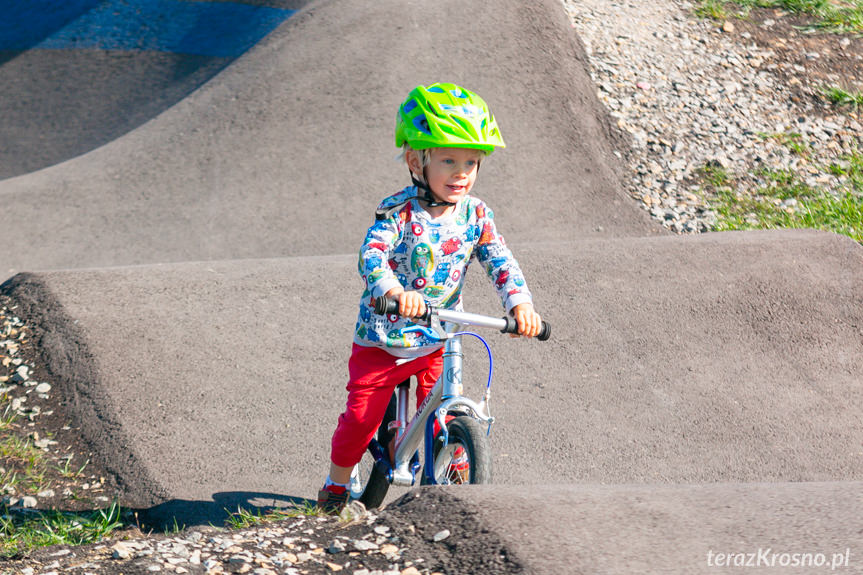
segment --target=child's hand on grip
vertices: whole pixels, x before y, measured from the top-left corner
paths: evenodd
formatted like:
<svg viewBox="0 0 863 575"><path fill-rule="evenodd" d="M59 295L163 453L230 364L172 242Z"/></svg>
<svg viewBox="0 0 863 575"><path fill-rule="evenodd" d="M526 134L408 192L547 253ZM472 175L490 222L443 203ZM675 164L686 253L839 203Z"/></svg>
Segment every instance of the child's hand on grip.
<svg viewBox="0 0 863 575"><path fill-rule="evenodd" d="M389 290L384 297L391 298L397 298L399 302L399 315L403 317L410 318L421 316L425 313L426 309L425 303L420 293L415 291L406 291L400 287Z"/></svg>
<svg viewBox="0 0 863 575"><path fill-rule="evenodd" d="M536 313L531 303L522 303L514 307L511 311L518 325L518 335L525 337L536 337L540 332L542 328L542 321L540 315Z"/></svg>

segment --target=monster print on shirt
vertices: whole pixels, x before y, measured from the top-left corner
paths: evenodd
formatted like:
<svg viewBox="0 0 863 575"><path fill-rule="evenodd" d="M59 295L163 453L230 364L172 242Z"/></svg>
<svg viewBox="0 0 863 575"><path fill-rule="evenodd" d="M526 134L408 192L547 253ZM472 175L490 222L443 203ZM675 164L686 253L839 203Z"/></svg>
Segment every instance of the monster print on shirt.
<svg viewBox="0 0 863 575"><path fill-rule="evenodd" d="M405 201L418 194L416 188L409 187L383 201L379 207L384 210L400 204L405 204L388 219L375 221L368 230L360 252L358 269L364 277L366 290L362 296L354 341L359 345L384 347L392 354L402 357L413 357L429 353L441 345L421 334L402 331L414 322L394 316L387 317L371 313L374 298L381 297L396 286L420 291L428 304L449 309L462 309L461 293L467 269L471 261L477 260L484 268L506 311L519 304L532 301L519 266L495 226L492 212L480 199L465 195L458 203L452 213L433 219L417 200Z"/></svg>

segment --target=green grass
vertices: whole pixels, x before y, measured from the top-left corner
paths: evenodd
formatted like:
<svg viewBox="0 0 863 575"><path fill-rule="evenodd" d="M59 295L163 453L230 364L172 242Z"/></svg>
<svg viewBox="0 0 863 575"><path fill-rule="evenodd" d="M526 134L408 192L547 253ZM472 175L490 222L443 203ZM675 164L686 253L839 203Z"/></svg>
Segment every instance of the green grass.
<svg viewBox="0 0 863 575"><path fill-rule="evenodd" d="M730 182L730 177L726 169L717 163L717 164L708 163L700 170L700 174L706 183L715 188L722 188L728 186Z"/></svg>
<svg viewBox="0 0 863 575"><path fill-rule="evenodd" d="M23 439L13 434L0 439L0 460L3 470L0 474L0 490L4 493L10 492L21 493L36 493L47 487L45 477L46 473L44 457L41 451L33 446L29 440Z"/></svg>
<svg viewBox="0 0 863 575"><path fill-rule="evenodd" d="M769 134L763 133L758 135L765 140L774 140L785 147L794 154L803 157L808 157L810 151L810 147L801 134L794 132L787 132L776 134Z"/></svg>
<svg viewBox="0 0 863 575"><path fill-rule="evenodd" d="M846 235L863 245L863 154L856 150L823 168L823 173L846 178L843 188L836 194L808 185L790 170L761 170L754 174L765 183L755 189L745 189L723 169L714 165L704 166L699 173L710 207L717 215L716 231L789 228L814 228ZM805 152L805 142L795 134L773 136L788 146L799 146Z"/></svg>
<svg viewBox="0 0 863 575"><path fill-rule="evenodd" d="M856 151L839 159L839 161L831 163L827 168L828 172L836 176L844 176L849 180L848 188L858 194L863 194L863 153Z"/></svg>
<svg viewBox="0 0 863 575"><path fill-rule="evenodd" d="M712 205L719 218L715 229L719 231L732 230L810 228L831 231L848 236L863 244L863 197L850 193L837 197L822 195L798 200L799 210L793 211L783 208L764 196L751 197L738 195L731 191L724 190L718 193Z"/></svg>
<svg viewBox="0 0 863 575"><path fill-rule="evenodd" d="M710 18L716 20L725 20L728 16L725 7L726 2L722 0L702 0L694 9L696 15L702 18Z"/></svg>
<svg viewBox="0 0 863 575"><path fill-rule="evenodd" d="M73 513L57 511L40 511L29 513L22 511L8 511L0 517L0 557L9 557L20 556L37 547L61 544L80 545L99 541L125 525L122 519L122 510L116 502L108 508L84 513Z"/></svg>
<svg viewBox="0 0 863 575"><path fill-rule="evenodd" d="M75 479L81 477L85 468L86 468L89 463L89 459L80 467L76 469L72 464L72 458L68 456L63 464L57 466L57 469L62 477L69 479Z"/></svg>
<svg viewBox="0 0 863 575"><path fill-rule="evenodd" d="M323 515L322 511L318 509L315 503L308 501L300 505L295 505L284 508L279 508L265 511L260 509L252 511L246 509L242 507L238 507L236 512L231 512L225 522L226 526L233 529L241 529L290 518L301 516L319 516Z"/></svg>
<svg viewBox="0 0 863 575"><path fill-rule="evenodd" d="M127 525L122 520L121 508L116 502L107 508L81 512L24 509L0 504L0 559L24 555L36 547L59 544L79 545L98 541L116 530ZM15 413L8 403L0 416L0 497L22 498L52 487L51 477L79 478L85 466L73 466L68 458L63 466L52 463L42 450L35 447L29 439L21 437Z"/></svg>
<svg viewBox="0 0 863 575"><path fill-rule="evenodd" d="M863 0L702 0L694 7L694 13L700 17L718 20L724 20L728 18L730 9L736 7L736 14L741 17L746 17L752 8L779 8L789 12L808 15L813 17L814 21L809 29L835 33L863 33Z"/></svg>
<svg viewBox="0 0 863 575"><path fill-rule="evenodd" d="M58 544L83 544L97 541L124 525L119 506L116 502L107 509L75 513L71 512L22 509L17 507L0 506L0 557L20 556L37 547ZM50 487L49 472L49 462L42 451L34 447L28 439L23 439L11 431L14 420L7 409L0 421L0 496L22 497L35 494ZM69 477L74 477L81 472L72 468L67 460L66 472Z"/></svg>
<svg viewBox="0 0 863 575"><path fill-rule="evenodd" d="M863 92L851 92L839 87L824 87L821 92L827 100L833 105L841 108L846 106L856 113L863 108Z"/></svg>

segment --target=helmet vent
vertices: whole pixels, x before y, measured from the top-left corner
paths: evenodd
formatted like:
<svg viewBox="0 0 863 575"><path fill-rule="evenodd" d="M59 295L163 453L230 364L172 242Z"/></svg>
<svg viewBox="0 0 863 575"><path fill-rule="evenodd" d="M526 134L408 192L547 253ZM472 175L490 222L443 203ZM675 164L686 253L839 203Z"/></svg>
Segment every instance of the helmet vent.
<svg viewBox="0 0 863 575"><path fill-rule="evenodd" d="M471 125L468 121L456 116L453 116L452 119L454 121L468 134L472 137L476 137L477 136L475 127Z"/></svg>
<svg viewBox="0 0 863 575"><path fill-rule="evenodd" d="M426 134L431 135L431 133L428 122L426 116L423 114L414 118L413 123L416 128Z"/></svg>

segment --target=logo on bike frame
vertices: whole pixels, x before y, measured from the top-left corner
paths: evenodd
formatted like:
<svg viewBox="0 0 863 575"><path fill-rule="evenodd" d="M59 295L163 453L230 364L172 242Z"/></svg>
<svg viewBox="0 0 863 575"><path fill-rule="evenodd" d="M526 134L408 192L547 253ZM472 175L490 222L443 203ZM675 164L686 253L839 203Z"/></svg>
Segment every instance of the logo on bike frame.
<svg viewBox="0 0 863 575"><path fill-rule="evenodd" d="M461 378L461 369L456 367L452 367L447 370L446 375L446 382L453 387L449 388L454 391L456 395L461 395L462 391Z"/></svg>
<svg viewBox="0 0 863 575"><path fill-rule="evenodd" d="M446 381L452 385L461 386L462 382L462 374L460 368L453 367L447 370L446 377Z"/></svg>

